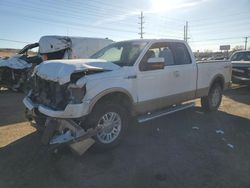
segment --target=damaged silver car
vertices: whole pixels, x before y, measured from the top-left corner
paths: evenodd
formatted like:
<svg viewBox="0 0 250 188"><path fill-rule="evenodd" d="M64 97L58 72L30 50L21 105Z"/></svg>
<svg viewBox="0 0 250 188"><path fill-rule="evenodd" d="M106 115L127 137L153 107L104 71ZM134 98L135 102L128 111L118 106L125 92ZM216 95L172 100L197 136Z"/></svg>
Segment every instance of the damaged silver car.
<svg viewBox="0 0 250 188"><path fill-rule="evenodd" d="M0 59L0 87L4 87L14 90L12 91L17 91L19 90L24 91L27 87L27 82L26 82L29 77L31 73L30 70L34 68L34 67L42 62L42 58L37 54L38 55L29 55L29 50L36 49L39 45L39 43L34 43L26 46L15 55L12 56L8 58L4 58Z"/></svg>

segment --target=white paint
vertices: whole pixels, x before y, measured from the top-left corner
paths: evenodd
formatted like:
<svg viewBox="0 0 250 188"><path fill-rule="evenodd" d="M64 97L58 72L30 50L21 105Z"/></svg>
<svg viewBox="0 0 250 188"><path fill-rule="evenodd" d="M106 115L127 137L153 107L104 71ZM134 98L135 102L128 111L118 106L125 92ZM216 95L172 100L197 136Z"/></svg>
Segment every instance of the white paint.
<svg viewBox="0 0 250 188"><path fill-rule="evenodd" d="M46 80L54 81L55 82L59 82L60 85L64 84L70 81L70 77L72 73L87 70L112 70L119 69L120 67L110 62L104 61L106 60L92 59L79 59L75 60L56 60L46 61L42 63L35 68L35 73L40 77Z"/></svg>

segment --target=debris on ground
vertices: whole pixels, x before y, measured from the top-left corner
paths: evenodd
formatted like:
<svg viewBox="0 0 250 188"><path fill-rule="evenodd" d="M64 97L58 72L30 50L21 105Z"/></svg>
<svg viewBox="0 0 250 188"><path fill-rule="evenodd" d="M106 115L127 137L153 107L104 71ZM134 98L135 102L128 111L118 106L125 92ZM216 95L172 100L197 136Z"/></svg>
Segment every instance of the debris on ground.
<svg viewBox="0 0 250 188"><path fill-rule="evenodd" d="M193 126L192 129L195 130L199 130L200 128L196 126Z"/></svg>
<svg viewBox="0 0 250 188"><path fill-rule="evenodd" d="M234 149L234 145L230 144L227 144L227 146L233 149Z"/></svg>
<svg viewBox="0 0 250 188"><path fill-rule="evenodd" d="M73 153L74 153L80 156L84 154L82 153L85 153L95 142L95 140L91 138L88 138L88 139L77 142L70 145L70 147Z"/></svg>
<svg viewBox="0 0 250 188"><path fill-rule="evenodd" d="M220 130L216 130L216 133L219 134L224 134L224 131Z"/></svg>

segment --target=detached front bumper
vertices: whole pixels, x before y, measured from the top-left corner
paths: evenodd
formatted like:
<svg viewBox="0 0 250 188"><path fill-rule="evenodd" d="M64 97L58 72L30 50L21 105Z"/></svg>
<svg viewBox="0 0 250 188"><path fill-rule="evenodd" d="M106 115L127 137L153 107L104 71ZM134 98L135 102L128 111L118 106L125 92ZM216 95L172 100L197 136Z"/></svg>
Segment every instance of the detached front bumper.
<svg viewBox="0 0 250 188"><path fill-rule="evenodd" d="M24 105L31 111L35 109L35 108L38 109L39 112L47 116L57 118L79 118L87 115L89 111L90 104L89 101L85 101L79 104L68 104L65 109L65 110L62 111L54 110L46 106L37 104L34 104L28 96L26 96L23 100Z"/></svg>

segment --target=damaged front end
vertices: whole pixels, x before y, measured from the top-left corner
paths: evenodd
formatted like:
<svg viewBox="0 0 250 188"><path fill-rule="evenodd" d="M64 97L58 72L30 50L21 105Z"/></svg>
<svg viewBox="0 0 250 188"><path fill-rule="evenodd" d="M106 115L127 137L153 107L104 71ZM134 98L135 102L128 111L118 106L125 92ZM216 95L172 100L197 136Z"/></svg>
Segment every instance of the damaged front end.
<svg viewBox="0 0 250 188"><path fill-rule="evenodd" d="M87 149L93 145L95 141L91 137L96 135L100 129L100 127L92 128L90 128L86 130L77 123L76 121L68 119L47 118L45 125L46 127L42 137L42 143L45 145L49 145L50 147L49 149L53 152L54 152L61 148L65 146L69 146L73 152L79 155L82 155Z"/></svg>
<svg viewBox="0 0 250 188"><path fill-rule="evenodd" d="M98 130L91 129L87 129L84 126L85 117L74 118L76 117L69 118L70 114L75 115L75 111L81 106L84 96L86 92L86 85L81 87L77 87L74 83L71 82L61 85L57 82L45 80L36 75L32 77L34 81L34 86L30 93L24 100L26 107L30 109L26 111L26 116L34 127L35 127L42 132L42 143L49 146L50 150L53 151L57 150L62 147L67 145L76 153L80 155L90 147L94 142L94 140L90 138L96 134ZM78 108L73 108L76 110L66 110L67 106L75 107L78 106Z"/></svg>
<svg viewBox="0 0 250 188"><path fill-rule="evenodd" d="M42 62L42 59L38 56L28 57L30 56L24 55L17 55L12 57L3 59L0 60L0 87L5 87L10 89L14 91L25 91L29 90L30 86L30 84L29 79L32 73L32 71L34 67Z"/></svg>
<svg viewBox="0 0 250 188"><path fill-rule="evenodd" d="M109 71L102 68L88 66L79 68L76 67L72 68L72 64L67 65L56 62L52 62L47 64L45 69L46 61L36 68L33 77L33 87L29 94L24 98L23 102L28 109L26 113L27 118L32 122L36 121L35 126L43 126L43 131L42 142L54 149L67 145L71 147L76 153L81 154L95 142L91 137L97 134L98 130L97 128L93 128L85 126L85 118L88 113L90 102L84 100L86 93L86 77L91 74L102 73L100 72ZM44 119L40 125L36 120L39 119ZM46 71L51 69L51 72ZM81 82L77 81L81 80Z"/></svg>

